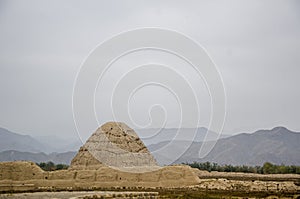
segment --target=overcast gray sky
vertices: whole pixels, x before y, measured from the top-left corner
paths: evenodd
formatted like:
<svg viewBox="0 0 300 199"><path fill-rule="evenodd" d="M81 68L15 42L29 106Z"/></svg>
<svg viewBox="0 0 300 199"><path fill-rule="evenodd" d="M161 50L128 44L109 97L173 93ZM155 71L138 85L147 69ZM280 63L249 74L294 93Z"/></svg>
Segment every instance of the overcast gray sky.
<svg viewBox="0 0 300 199"><path fill-rule="evenodd" d="M0 93L1 97L0 110L0 125L13 131L33 135L42 135L75 136L76 132L72 114L72 93L74 81L81 64L92 49L111 36L132 29L146 27L159 27L178 31L192 38L204 46L216 64L223 79L227 97L227 115L224 128L225 133L248 132L263 128L270 128L280 125L285 126L293 130L300 131L300 94L299 90L300 80L300 1L293 0L245 1L173 1L110 0L104 1L30 1L0 0ZM111 111L96 104L97 110L101 115L99 119L101 123L110 119ZM150 90L139 95L147 97L161 91ZM172 121L170 127L179 118L168 115ZM144 57L135 55L131 60L138 59L143 62ZM144 111L142 101L139 108ZM205 100L200 106L206 107Z"/></svg>

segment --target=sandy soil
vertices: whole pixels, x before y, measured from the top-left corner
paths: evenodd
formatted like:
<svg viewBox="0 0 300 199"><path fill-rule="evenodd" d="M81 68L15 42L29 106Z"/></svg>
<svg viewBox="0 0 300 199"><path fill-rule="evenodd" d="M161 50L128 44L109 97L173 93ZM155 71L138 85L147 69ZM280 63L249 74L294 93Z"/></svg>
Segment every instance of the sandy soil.
<svg viewBox="0 0 300 199"><path fill-rule="evenodd" d="M127 195L138 196L149 195L154 196L158 196L158 192L119 192L105 191L87 192L81 191L83 192L44 192L28 193L8 194L0 194L0 199L74 199L81 198L84 196L95 196L93 195L101 196L120 196L118 198L123 198ZM122 196L119 195L124 195Z"/></svg>

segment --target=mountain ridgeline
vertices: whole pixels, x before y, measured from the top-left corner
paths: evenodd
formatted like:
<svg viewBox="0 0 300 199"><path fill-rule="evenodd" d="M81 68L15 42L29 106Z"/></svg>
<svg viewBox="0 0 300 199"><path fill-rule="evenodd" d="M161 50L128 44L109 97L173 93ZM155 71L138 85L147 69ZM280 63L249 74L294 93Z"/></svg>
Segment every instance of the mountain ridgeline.
<svg viewBox="0 0 300 199"><path fill-rule="evenodd" d="M32 137L28 135L23 135L15 133L3 128L0 128L0 151L12 150L28 152L40 152L42 148L44 148L43 144L39 142L35 139Z"/></svg>
<svg viewBox="0 0 300 199"><path fill-rule="evenodd" d="M300 165L300 133L291 131L283 127L277 127L270 130L260 130L253 133L243 133L232 136L220 136L213 149L203 158L199 158L199 152L200 148L203 143L206 133L208 135L204 141L211 142L217 137L216 133L209 131L207 133L207 128L203 128L185 129L151 129L137 130L137 133L153 155L160 165L170 163L169 159L175 159L175 163L212 162L221 165L246 165L253 166L258 165L262 166L266 162L270 162L278 165L282 164L289 165ZM45 144L42 139L20 134L14 133L0 127L0 161L29 160L35 162L46 162L51 161L57 164L70 164L70 162L75 155L80 145L72 140L63 142L67 148L62 145L60 140L52 139L52 142ZM183 135L193 134L196 132L195 136L190 146L187 150L183 150L183 146L190 142ZM161 150L164 146L172 141L172 144L169 150ZM176 137L177 131L183 131L182 135ZM181 155L182 151L186 151Z"/></svg>
<svg viewBox="0 0 300 199"><path fill-rule="evenodd" d="M227 138L219 139L212 150L203 158L198 158L199 151L202 144L201 142L194 142L191 146L181 157L177 159L176 163L189 162L214 162L222 165L226 164L237 165L261 165L266 162L270 162L275 164L296 165L300 165L300 133L293 132L283 127L277 127L270 130L261 130L254 132L256 133L248 134L244 133L233 136ZM181 146L181 142L178 142L177 146ZM149 149L156 150L153 146ZM174 148L174 153L177 151Z"/></svg>

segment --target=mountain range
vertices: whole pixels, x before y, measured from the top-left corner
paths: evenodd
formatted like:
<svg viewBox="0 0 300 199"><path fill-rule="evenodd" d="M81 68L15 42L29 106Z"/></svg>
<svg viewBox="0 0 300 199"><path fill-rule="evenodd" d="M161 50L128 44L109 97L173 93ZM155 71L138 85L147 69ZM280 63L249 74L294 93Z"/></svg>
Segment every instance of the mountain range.
<svg viewBox="0 0 300 199"><path fill-rule="evenodd" d="M75 138L70 139L55 137L57 136L38 136L32 137L32 136L15 133L4 128L0 128L0 152L5 151L13 150L16 151L25 152L40 153L38 152L51 153L56 152L58 153L72 151L77 151L82 144L80 140Z"/></svg>
<svg viewBox="0 0 300 199"><path fill-rule="evenodd" d="M28 135L23 135L15 133L3 128L0 128L0 151L13 150L19 151L34 152L40 152L46 148L43 144L39 142L35 139L32 137ZM47 151L47 150L48 149L44 150Z"/></svg>
<svg viewBox="0 0 300 199"><path fill-rule="evenodd" d="M204 127L200 127L196 128L157 128L137 129L135 130L138 135L148 147L150 144L155 144L172 140L179 141L191 141L195 142L212 141L221 138L229 137L230 135L223 134L219 135L215 132L211 131Z"/></svg>
<svg viewBox="0 0 300 199"><path fill-rule="evenodd" d="M154 156L160 165L169 164L171 160L177 160L173 163L182 163L198 161L202 162L206 161L215 162L219 164L246 165L261 165L265 162L271 162L275 164L300 165L300 133L291 131L284 127L278 127L268 130L260 130L253 133L243 133L232 136L222 136L216 141L217 134L202 127L191 129L154 129L138 130L136 131L150 151ZM22 135L0 128L0 161L27 160L35 162L43 162L52 161L55 163L60 163L69 164L81 145L80 142L73 140L63 140L56 137L33 137L26 135ZM216 142L213 148L204 158L199 158L199 151L201 146L204 142L204 138L206 143L212 143ZM187 134L195 135L193 140L184 139ZM167 150L162 150L166 144L172 143ZM182 133L176 135L179 130ZM207 137L205 138L207 132Z"/></svg>
<svg viewBox="0 0 300 199"><path fill-rule="evenodd" d="M187 150L179 157L179 153L182 151L181 146L186 145L186 141L175 141L174 147L165 152L159 152L159 148L165 145L167 143L160 143L148 146L150 151L155 151L154 155L160 164L165 164L170 159L175 159L178 157L175 163L195 162L214 162L222 165L226 164L237 165L261 165L265 162L271 162L275 164L296 165L300 165L300 133L293 132L284 127L277 127L270 130L260 130L253 133L243 133L229 137L220 139L218 140L212 150L203 158L199 158L199 153L202 142L193 142Z"/></svg>
<svg viewBox="0 0 300 199"><path fill-rule="evenodd" d="M71 162L71 161L76 154L78 152L71 152L73 151L68 152L58 153L54 153L46 154L42 152L35 153L29 152L22 152L13 150L10 150L6 151L0 152L0 162L9 161L21 160L25 160L34 162L38 163L42 162L46 162L51 161L56 164L65 164L69 165Z"/></svg>

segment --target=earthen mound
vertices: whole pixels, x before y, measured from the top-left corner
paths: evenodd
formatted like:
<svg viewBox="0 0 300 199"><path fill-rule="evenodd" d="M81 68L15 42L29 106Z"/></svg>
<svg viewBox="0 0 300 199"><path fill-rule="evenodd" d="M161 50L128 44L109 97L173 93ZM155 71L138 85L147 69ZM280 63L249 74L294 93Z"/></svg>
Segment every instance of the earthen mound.
<svg viewBox="0 0 300 199"><path fill-rule="evenodd" d="M108 166L114 168L123 169L121 170L127 169L134 168L134 171L138 171L137 167L142 168L154 169L158 167L156 161L147 148L135 132L129 127L126 124L118 122L108 122L97 129L80 149L78 153L72 161L71 164L71 169L95 169L100 168L104 166Z"/></svg>

